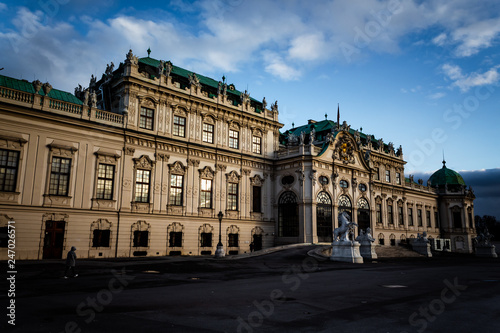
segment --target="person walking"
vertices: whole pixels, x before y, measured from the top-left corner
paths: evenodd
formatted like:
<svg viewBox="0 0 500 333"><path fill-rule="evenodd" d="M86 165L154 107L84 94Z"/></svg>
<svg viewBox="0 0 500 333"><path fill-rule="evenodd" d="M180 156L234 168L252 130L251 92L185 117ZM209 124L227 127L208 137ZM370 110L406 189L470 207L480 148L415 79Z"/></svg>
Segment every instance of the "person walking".
<svg viewBox="0 0 500 333"><path fill-rule="evenodd" d="M78 275L75 270L76 262L76 255L75 250L76 252L76 247L72 246L70 251L68 252L66 262L66 266L64 278L66 279L69 277L68 274L70 270L72 271L72 275L73 277L77 277Z"/></svg>

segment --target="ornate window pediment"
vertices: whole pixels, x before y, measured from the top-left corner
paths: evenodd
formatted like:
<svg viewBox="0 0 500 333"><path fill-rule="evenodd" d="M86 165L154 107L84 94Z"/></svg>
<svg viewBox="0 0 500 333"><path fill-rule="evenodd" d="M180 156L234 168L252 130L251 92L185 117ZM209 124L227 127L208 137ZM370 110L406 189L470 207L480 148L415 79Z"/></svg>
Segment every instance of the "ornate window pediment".
<svg viewBox="0 0 500 333"><path fill-rule="evenodd" d="M171 174L173 174L184 175L186 170L185 171L186 167L179 161L177 161L173 163L168 165Z"/></svg>
<svg viewBox="0 0 500 333"><path fill-rule="evenodd" d="M238 175L236 171L231 171L230 173L226 174L226 179L228 183L239 183L241 176Z"/></svg>
<svg viewBox="0 0 500 333"><path fill-rule="evenodd" d="M250 178L250 184L253 186L262 186L264 181L265 180L258 175L254 175L256 176Z"/></svg>
<svg viewBox="0 0 500 333"><path fill-rule="evenodd" d="M0 136L0 148L17 149L19 149L23 147L27 141L26 139L11 136L1 135Z"/></svg>
<svg viewBox="0 0 500 333"><path fill-rule="evenodd" d="M74 154L78 149L72 146L64 145L55 143L51 143L47 145L47 146L53 155L62 156L72 157Z"/></svg>
<svg viewBox="0 0 500 333"><path fill-rule="evenodd" d="M135 158L133 159L135 167L135 168L148 169L152 169L155 163L154 161L149 158L149 156L145 155L143 155L139 158Z"/></svg>
<svg viewBox="0 0 500 333"><path fill-rule="evenodd" d="M199 169L200 178L209 179L213 179L215 174L215 172L209 166L205 166L203 169Z"/></svg>

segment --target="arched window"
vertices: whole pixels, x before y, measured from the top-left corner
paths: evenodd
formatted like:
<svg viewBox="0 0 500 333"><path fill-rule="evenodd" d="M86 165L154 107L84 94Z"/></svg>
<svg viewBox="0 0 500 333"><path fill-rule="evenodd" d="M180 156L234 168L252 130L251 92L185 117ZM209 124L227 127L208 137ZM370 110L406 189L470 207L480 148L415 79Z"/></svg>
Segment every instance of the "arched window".
<svg viewBox="0 0 500 333"><path fill-rule="evenodd" d="M351 201L348 196L344 195L342 195L339 197L338 204L338 213L347 212L352 222L352 205Z"/></svg>
<svg viewBox="0 0 500 333"><path fill-rule="evenodd" d="M317 208L316 213L317 227L317 231L318 241L323 242L332 242L332 202L330 196L325 192L320 192L317 197Z"/></svg>
<svg viewBox="0 0 500 333"><path fill-rule="evenodd" d="M279 199L278 216L278 236L283 237L295 237L299 236L299 229L298 210L297 199L295 194L291 191L287 191L282 194Z"/></svg>
<svg viewBox="0 0 500 333"><path fill-rule="evenodd" d="M360 199L359 197L357 204L358 208L357 217L358 229L357 227L359 233L360 230L366 230L366 228L370 227L370 209L368 201L365 198L361 197Z"/></svg>

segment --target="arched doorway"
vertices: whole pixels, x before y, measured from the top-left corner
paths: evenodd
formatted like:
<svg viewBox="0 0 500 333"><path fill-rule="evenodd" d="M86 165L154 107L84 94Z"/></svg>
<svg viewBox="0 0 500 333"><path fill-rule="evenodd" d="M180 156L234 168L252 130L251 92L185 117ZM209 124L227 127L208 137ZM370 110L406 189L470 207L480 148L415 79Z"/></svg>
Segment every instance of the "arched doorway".
<svg viewBox="0 0 500 333"><path fill-rule="evenodd" d="M320 192L317 197L317 207L316 214L317 230L318 242L330 242L333 240L332 219L332 202L330 196L325 192Z"/></svg>
<svg viewBox="0 0 500 333"><path fill-rule="evenodd" d="M368 201L364 198L363 197L358 199L357 206L358 206L357 215L358 233L359 235L360 230L366 230L369 226L370 228L370 209Z"/></svg>
<svg viewBox="0 0 500 333"><path fill-rule="evenodd" d="M297 198L295 194L291 191L287 191L282 194L279 199L278 212L278 237L299 237L299 228L298 211Z"/></svg>

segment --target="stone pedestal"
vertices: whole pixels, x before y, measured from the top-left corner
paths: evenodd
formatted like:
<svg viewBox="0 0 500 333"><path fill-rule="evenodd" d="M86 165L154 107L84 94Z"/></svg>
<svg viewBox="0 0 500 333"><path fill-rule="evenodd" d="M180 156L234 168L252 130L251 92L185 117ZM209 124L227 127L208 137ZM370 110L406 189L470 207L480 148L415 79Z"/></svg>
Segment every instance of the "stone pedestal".
<svg viewBox="0 0 500 333"><path fill-rule="evenodd" d="M217 245L217 248L215 252L215 258L220 258L225 257L225 252L222 245Z"/></svg>
<svg viewBox="0 0 500 333"><path fill-rule="evenodd" d="M376 253L375 250L376 245L374 245L372 241L366 240L360 242L360 254L364 260L375 260L378 258Z"/></svg>
<svg viewBox="0 0 500 333"><path fill-rule="evenodd" d="M428 257L432 257L431 246L430 244L426 242L422 242L414 241L412 244L412 249L418 253L424 255Z"/></svg>
<svg viewBox="0 0 500 333"><path fill-rule="evenodd" d="M496 258L497 256L494 245L476 245L476 250L475 252L477 257L487 257Z"/></svg>
<svg viewBox="0 0 500 333"><path fill-rule="evenodd" d="M332 244L332 252L330 258L330 260L334 261L338 261L354 263L363 263L363 258L360 254L360 244L356 241L334 241Z"/></svg>

